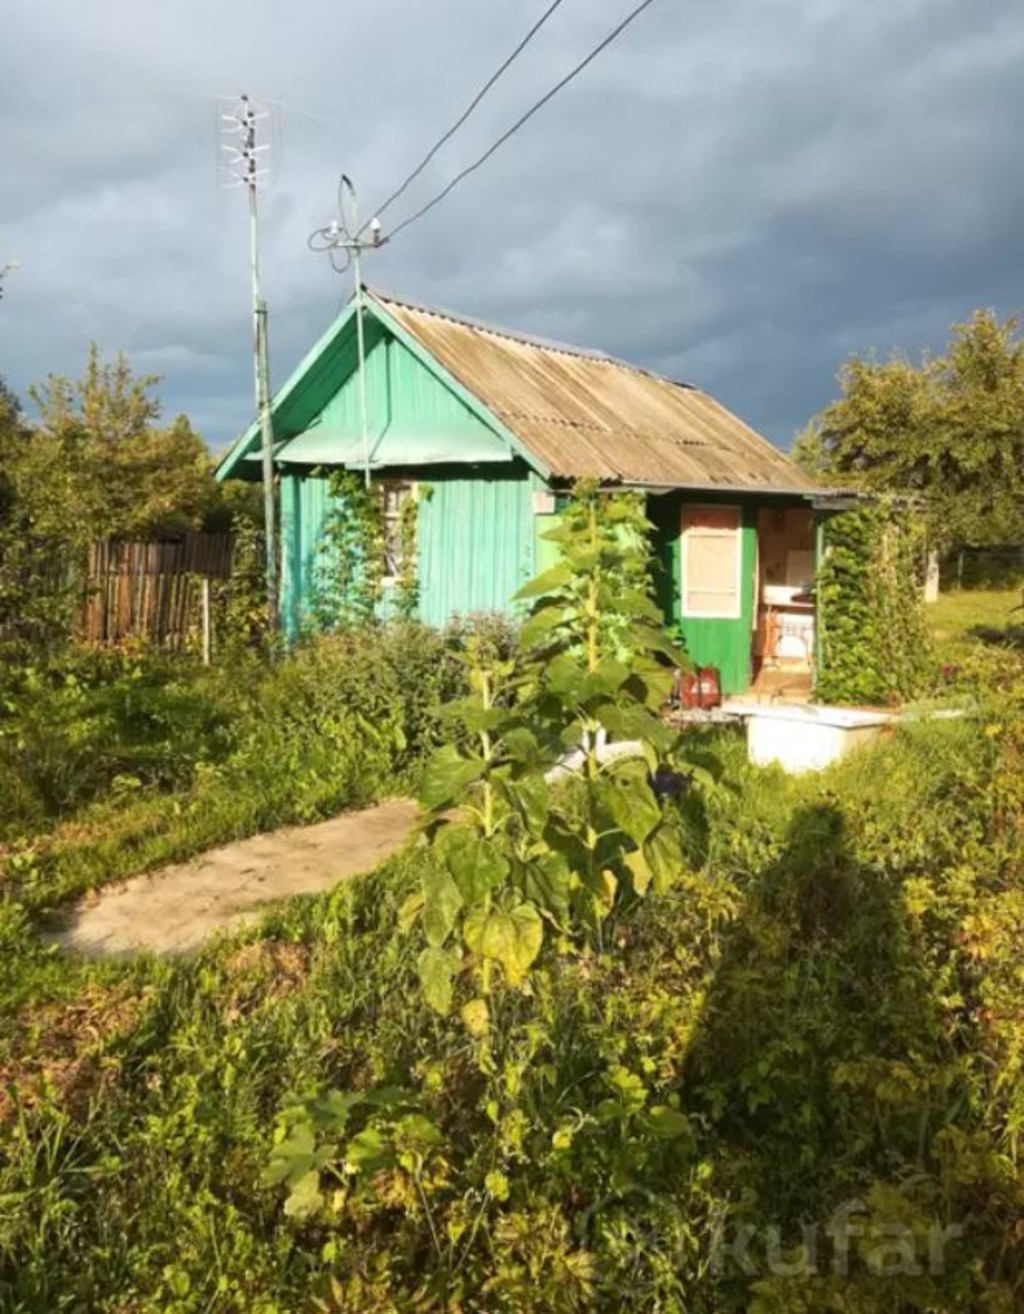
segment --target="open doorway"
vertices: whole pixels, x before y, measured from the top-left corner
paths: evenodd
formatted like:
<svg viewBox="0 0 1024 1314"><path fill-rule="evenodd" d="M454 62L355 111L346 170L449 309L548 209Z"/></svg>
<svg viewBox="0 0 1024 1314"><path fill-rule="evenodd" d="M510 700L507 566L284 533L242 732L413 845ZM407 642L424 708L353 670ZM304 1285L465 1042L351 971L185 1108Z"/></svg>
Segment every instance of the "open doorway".
<svg viewBox="0 0 1024 1314"><path fill-rule="evenodd" d="M813 590L815 567L815 527L813 511L800 507L763 508L758 512L757 537L758 546L757 607L754 643L755 689L780 696L810 696L815 650L815 606Z"/></svg>

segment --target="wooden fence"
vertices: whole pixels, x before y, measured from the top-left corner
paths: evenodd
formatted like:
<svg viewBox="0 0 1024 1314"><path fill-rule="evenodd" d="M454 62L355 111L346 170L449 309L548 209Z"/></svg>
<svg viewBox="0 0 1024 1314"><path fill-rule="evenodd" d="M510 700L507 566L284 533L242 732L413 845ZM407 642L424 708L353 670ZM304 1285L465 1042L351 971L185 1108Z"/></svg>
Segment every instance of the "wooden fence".
<svg viewBox="0 0 1024 1314"><path fill-rule="evenodd" d="M153 542L104 541L93 544L89 553L85 595L79 625L81 637L90 643L113 644L129 639L143 639L167 648L180 649L192 641L201 644L204 620L204 587L208 604L210 581L224 581L231 577L234 547L231 533L187 535L179 541Z"/></svg>

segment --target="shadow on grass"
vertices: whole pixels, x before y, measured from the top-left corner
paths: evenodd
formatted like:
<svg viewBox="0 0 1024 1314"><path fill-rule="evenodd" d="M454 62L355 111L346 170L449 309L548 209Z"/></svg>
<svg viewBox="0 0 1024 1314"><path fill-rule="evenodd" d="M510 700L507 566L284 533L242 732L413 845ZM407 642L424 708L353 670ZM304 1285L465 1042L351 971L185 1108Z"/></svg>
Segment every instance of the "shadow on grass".
<svg viewBox="0 0 1024 1314"><path fill-rule="evenodd" d="M810 1246L797 1273L809 1281L830 1281L837 1252L830 1229L843 1210L854 1209L860 1237L871 1222L924 1229L949 1223L937 1187L935 1136L956 1117L962 1096L940 1006L904 903L902 886L884 866L862 865L851 851L841 814L829 805L814 805L796 812L781 856L753 883L738 919L727 934L696 1037L685 1062L686 1111L708 1129L718 1193L733 1203L724 1242L738 1280L776 1277L789 1247ZM747 1235L738 1257L729 1237ZM923 1253L913 1257L919 1268L928 1261L927 1242Z"/></svg>
<svg viewBox="0 0 1024 1314"><path fill-rule="evenodd" d="M967 632L968 636L990 646L997 646L1017 650L1024 650L1024 622L1012 622L1002 627L979 625L970 628Z"/></svg>

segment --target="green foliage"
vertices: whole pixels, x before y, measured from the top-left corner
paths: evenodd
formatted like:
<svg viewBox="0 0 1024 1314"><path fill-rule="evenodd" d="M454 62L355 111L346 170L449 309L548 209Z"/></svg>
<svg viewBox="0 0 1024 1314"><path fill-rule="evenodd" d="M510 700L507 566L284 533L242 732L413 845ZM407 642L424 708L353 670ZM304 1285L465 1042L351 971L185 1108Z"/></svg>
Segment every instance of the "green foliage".
<svg viewBox="0 0 1024 1314"><path fill-rule="evenodd" d="M211 588L211 611L212 641L218 663L230 664L253 652L265 649L269 639L266 576L266 540L262 521L242 509L233 515L230 525L233 541L232 571L229 579L215 582Z"/></svg>
<svg viewBox="0 0 1024 1314"><path fill-rule="evenodd" d="M1024 352L1015 317L1001 323L993 313L979 310L968 323L954 325L945 356L914 365L900 355L883 364L872 358L851 360L841 371L842 397L827 408L815 423L816 440L805 440L801 448L833 482L923 497L927 506L930 541L940 548L1021 542L1024 535Z"/></svg>
<svg viewBox="0 0 1024 1314"><path fill-rule="evenodd" d="M923 545L921 529L907 508L883 499L830 518L826 525L826 553L816 577L820 654L815 683L815 697L822 702L887 705L910 699L924 692L934 676L935 662L925 616L921 580Z"/></svg>
<svg viewBox="0 0 1024 1314"><path fill-rule="evenodd" d="M658 715L672 678L663 658L672 656L650 596L645 522L638 497L604 497L594 485L580 484L560 526L549 535L562 549L559 564L524 588L519 596L533 605L521 632L519 655L504 656L480 638L471 639L466 655L471 695L451 709L461 734L435 754L424 776L419 797L431 816L430 831L438 863L424 875L421 892L406 910L405 923L421 918L426 945L418 962L423 995L442 1016L452 1007L455 978L465 973L474 980L477 1000L468 1002L470 1029L484 1033L495 968L509 987L522 988L549 932L601 947L607 920L655 885L661 889L678 876L682 863L679 834L651 791L649 777L675 746ZM559 757L578 754L582 772L578 787L553 790L548 776ZM643 755L602 761L598 745L605 734L638 741Z"/></svg>
<svg viewBox="0 0 1024 1314"><path fill-rule="evenodd" d="M414 620L419 614L421 588L418 555L419 501L431 498L433 491L430 485L420 483L414 496L409 496L403 501L399 515L398 534L398 573L392 591L390 614L399 620L408 621Z"/></svg>
<svg viewBox="0 0 1024 1314"><path fill-rule="evenodd" d="M191 855L228 839L282 824L316 819L342 808L409 787L441 735L441 707L461 689L461 670L441 636L418 625L396 625L314 641L271 666L255 650L239 649L228 664L209 668L154 652L101 653L71 650L58 665L8 670L0 688L0 842L11 846L0 858L0 884L36 907L145 867Z"/></svg>
<svg viewBox="0 0 1024 1314"><path fill-rule="evenodd" d="M658 899L645 899L617 929L614 953L546 952L530 972L531 993L495 990L487 1004L493 1075L481 1073L462 1018L437 1018L415 985L419 944L393 930L400 907L438 856L421 847L376 875L282 910L249 935L182 962L86 966L40 954L16 911L0 916L0 945L35 991L0 1015L1 1060L20 1097L0 1110L0 1303L13 1311L383 1310L462 1309L468 1312L835 1310L861 1314L950 1314L1018 1308L1024 1291L1021 1007L1024 684L1018 661L987 674L993 691L976 720L915 726L821 776L795 779L746 765L740 740L721 730L694 735L690 756L722 761L721 787L707 798L707 832L685 839L686 873ZM894 1237L913 1238L918 1272L877 1275ZM845 1274L827 1227L858 1200ZM956 1226L937 1272L928 1273L928 1230ZM799 1247L808 1234L818 1246L801 1271Z"/></svg>
<svg viewBox="0 0 1024 1314"><path fill-rule="evenodd" d="M160 403L151 395L157 377L135 375L123 354L106 363L93 345L82 380L53 376L30 393L39 411L38 423L29 426L4 394L0 393L0 636L7 660L48 660L68 641L83 597L86 556L90 542L105 538L131 539L174 534L223 522L247 497L214 481L212 460L202 440L181 415L168 426L159 426Z"/></svg>
<svg viewBox="0 0 1024 1314"><path fill-rule="evenodd" d="M428 485L421 485L416 496L405 498L400 510L395 547L399 565L397 578L385 588L387 550L382 485L367 482L362 474L338 469L329 474L330 509L321 534L318 563L311 592L310 620L316 629L329 631L370 626L383 615L401 621L412 621L419 611L420 583L417 567L418 497L430 497L431 491Z"/></svg>
<svg viewBox="0 0 1024 1314"><path fill-rule="evenodd" d="M375 491L355 472L337 469L329 477L329 492L332 508L324 524L319 550L320 558L311 594L311 619L317 628L329 631L368 625L374 621L381 600L384 565L384 538L381 503Z"/></svg>

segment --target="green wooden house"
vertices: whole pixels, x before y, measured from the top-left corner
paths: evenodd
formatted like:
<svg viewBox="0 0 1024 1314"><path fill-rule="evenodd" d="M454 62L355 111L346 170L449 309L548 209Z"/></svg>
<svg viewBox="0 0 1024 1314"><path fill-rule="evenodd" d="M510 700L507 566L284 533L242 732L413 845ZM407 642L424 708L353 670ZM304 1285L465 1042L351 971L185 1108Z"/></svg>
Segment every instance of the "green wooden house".
<svg viewBox="0 0 1024 1314"><path fill-rule="evenodd" d="M809 666L815 642L811 583L826 495L776 448L705 393L595 352L534 338L367 290L363 297L365 373L360 377L355 300L344 311L276 395L273 408L282 547L282 622L291 634L306 620L331 501L330 470L368 468L391 521L408 498L418 498L417 566L423 621L439 626L458 614L508 611L519 586L552 561L554 549L542 537L575 479L592 476L608 487L641 490L656 530L657 588L667 623L679 632L694 662L719 667L725 692L743 692L763 665ZM260 434L254 424L220 462L219 477L260 478Z"/></svg>

